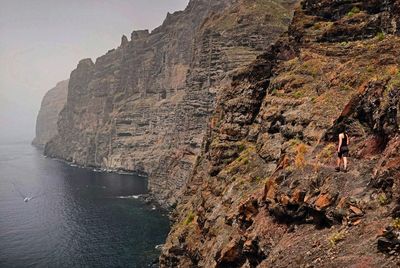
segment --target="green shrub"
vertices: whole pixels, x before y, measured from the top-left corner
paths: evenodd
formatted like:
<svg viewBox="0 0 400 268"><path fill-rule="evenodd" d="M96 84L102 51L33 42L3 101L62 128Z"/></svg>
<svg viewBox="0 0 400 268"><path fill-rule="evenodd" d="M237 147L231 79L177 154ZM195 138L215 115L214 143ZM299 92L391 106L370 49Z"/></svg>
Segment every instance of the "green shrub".
<svg viewBox="0 0 400 268"><path fill-rule="evenodd" d="M369 65L366 69L367 72L371 73L375 71L374 67L371 65Z"/></svg>
<svg viewBox="0 0 400 268"><path fill-rule="evenodd" d="M335 153L336 152L336 148L335 144L331 143L329 144L323 148L319 155L320 158L327 159L332 158L332 157Z"/></svg>
<svg viewBox="0 0 400 268"><path fill-rule="evenodd" d="M376 38L380 41L384 40L385 38L385 33L383 32L379 32L378 34L377 32Z"/></svg>
<svg viewBox="0 0 400 268"><path fill-rule="evenodd" d="M392 222L392 224L391 224L393 228L398 229L400 229L400 218L395 218Z"/></svg>
<svg viewBox="0 0 400 268"><path fill-rule="evenodd" d="M184 222L184 225L188 225L194 220L195 216L196 215L192 212L194 211L190 211L187 216Z"/></svg>
<svg viewBox="0 0 400 268"><path fill-rule="evenodd" d="M351 17L355 15L356 14L360 13L360 9L357 7L353 7L347 14L347 16Z"/></svg>
<svg viewBox="0 0 400 268"><path fill-rule="evenodd" d="M263 181L262 177L258 176L257 175L254 179L253 177L253 181L257 183L259 183Z"/></svg>
<svg viewBox="0 0 400 268"><path fill-rule="evenodd" d="M397 74L397 75L393 77L389 83L388 87L391 91L392 90L396 88L399 89L400 87L400 74Z"/></svg>
<svg viewBox="0 0 400 268"><path fill-rule="evenodd" d="M378 197L378 201L381 206L383 206L389 203L388 200L388 199L385 193L381 193Z"/></svg>
<svg viewBox="0 0 400 268"><path fill-rule="evenodd" d="M294 98L298 99L303 97L304 95L305 94L299 91L296 91L293 95Z"/></svg>
<svg viewBox="0 0 400 268"><path fill-rule="evenodd" d="M245 150L246 148L247 147L243 144L239 144L238 147L239 152L241 152Z"/></svg>
<svg viewBox="0 0 400 268"><path fill-rule="evenodd" d="M302 141L300 139L296 138L294 139L290 139L289 142L291 147L295 150L298 145L302 143Z"/></svg>
<svg viewBox="0 0 400 268"><path fill-rule="evenodd" d="M348 85L341 85L340 89L343 91L348 91L353 90L351 89L353 88Z"/></svg>
<svg viewBox="0 0 400 268"><path fill-rule="evenodd" d="M339 241L341 241L345 239L345 233L343 232L336 232L330 236L329 241L329 242L332 247L336 245Z"/></svg>

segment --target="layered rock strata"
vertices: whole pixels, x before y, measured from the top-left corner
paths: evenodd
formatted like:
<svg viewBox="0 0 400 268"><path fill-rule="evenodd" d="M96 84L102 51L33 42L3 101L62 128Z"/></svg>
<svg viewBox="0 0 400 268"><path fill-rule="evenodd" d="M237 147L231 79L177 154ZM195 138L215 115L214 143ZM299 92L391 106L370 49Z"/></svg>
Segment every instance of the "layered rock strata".
<svg viewBox="0 0 400 268"><path fill-rule="evenodd" d="M188 176L199 153L209 116L212 112L215 95L228 76L229 72L252 61L286 30L291 18L291 8L294 1L266 0L260 1L226 0L213 1L205 0L192 0L184 11L169 14L163 24L150 33L146 31L136 31L132 33L130 41L123 35L120 47L109 51L94 63L89 59L82 60L71 74L68 92L68 99L65 108L61 113L58 125L59 134L46 145L45 152L48 156L60 158L84 166L116 170L124 170L148 173L150 189L157 198L169 205L174 203Z"/></svg>
<svg viewBox="0 0 400 268"><path fill-rule="evenodd" d="M58 134L57 127L58 116L65 104L67 100L68 80L60 82L52 89L47 92L44 97L41 104L40 110L37 117L36 126L36 135L32 143L34 145L38 147L44 147L46 143Z"/></svg>
<svg viewBox="0 0 400 268"><path fill-rule="evenodd" d="M175 212L174 223L160 258L161 267L398 267L400 238L400 111L400 1L368 1L304 0L296 11L288 32L245 70L236 72L231 83L218 92L216 109L211 119L200 157ZM337 138L342 126L346 126L350 137L350 163L348 172L335 172Z"/></svg>

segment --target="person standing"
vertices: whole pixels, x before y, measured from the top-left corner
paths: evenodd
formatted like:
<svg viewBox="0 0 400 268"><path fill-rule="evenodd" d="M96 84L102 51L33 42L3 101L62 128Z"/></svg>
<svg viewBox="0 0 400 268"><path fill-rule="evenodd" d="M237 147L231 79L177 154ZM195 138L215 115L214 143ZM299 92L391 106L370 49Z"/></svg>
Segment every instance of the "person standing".
<svg viewBox="0 0 400 268"><path fill-rule="evenodd" d="M348 170L347 163L348 165L347 159L349 152L349 147L348 149L349 141L349 137L347 133L345 128L343 127L338 137L339 139L338 149L337 150L338 154L336 171L340 171L341 162L343 162L344 172L347 172Z"/></svg>

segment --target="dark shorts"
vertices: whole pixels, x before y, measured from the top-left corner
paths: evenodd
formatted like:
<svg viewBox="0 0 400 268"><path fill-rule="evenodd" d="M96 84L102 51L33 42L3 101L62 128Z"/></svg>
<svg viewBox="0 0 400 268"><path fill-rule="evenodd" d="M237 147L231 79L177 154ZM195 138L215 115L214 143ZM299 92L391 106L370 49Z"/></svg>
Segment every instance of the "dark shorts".
<svg viewBox="0 0 400 268"><path fill-rule="evenodd" d="M348 157L349 153L349 150L347 146L342 146L344 147L341 147L339 152L338 153L338 157L340 158L344 157Z"/></svg>

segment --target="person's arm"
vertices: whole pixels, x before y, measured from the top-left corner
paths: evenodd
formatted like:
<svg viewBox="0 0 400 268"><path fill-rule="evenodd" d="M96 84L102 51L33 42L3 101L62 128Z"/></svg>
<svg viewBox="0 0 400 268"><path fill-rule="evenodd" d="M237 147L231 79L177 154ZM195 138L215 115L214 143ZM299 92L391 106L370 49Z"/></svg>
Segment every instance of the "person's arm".
<svg viewBox="0 0 400 268"><path fill-rule="evenodd" d="M350 139L348 135L346 133L347 139L347 143L349 146L350 142Z"/></svg>
<svg viewBox="0 0 400 268"><path fill-rule="evenodd" d="M342 144L342 136L343 135L339 134L339 143L337 151L340 152L340 148Z"/></svg>

